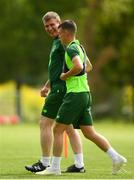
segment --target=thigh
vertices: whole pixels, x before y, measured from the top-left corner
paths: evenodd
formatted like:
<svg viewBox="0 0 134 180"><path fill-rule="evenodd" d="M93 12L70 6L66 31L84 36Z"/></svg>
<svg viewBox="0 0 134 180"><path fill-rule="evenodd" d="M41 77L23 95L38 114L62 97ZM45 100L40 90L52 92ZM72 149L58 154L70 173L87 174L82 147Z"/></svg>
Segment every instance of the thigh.
<svg viewBox="0 0 134 180"><path fill-rule="evenodd" d="M85 127L85 125L81 125L80 128L82 132L85 137L90 138L94 136L95 132L94 126L90 125L86 125Z"/></svg>
<svg viewBox="0 0 134 180"><path fill-rule="evenodd" d="M92 126L93 125L93 121L91 109L92 99L90 92L87 97L87 104L85 108L84 107L83 111L79 117L78 120L73 123L73 125L75 129L80 129L80 126L83 125L83 126L87 125Z"/></svg>
<svg viewBox="0 0 134 180"><path fill-rule="evenodd" d="M53 126L55 122L54 119L49 118L44 116L41 116L40 122L40 126L41 128L52 127Z"/></svg>
<svg viewBox="0 0 134 180"><path fill-rule="evenodd" d="M72 123L70 126L69 124L66 130L66 133L69 135L76 133L77 133L77 130L74 129Z"/></svg>
<svg viewBox="0 0 134 180"><path fill-rule="evenodd" d="M77 120L81 113L86 103L85 104L85 99L83 98L85 95L85 93L68 93L65 97L63 102L60 108L56 118L56 121L60 123L67 124L73 124L73 122Z"/></svg>
<svg viewBox="0 0 134 180"><path fill-rule="evenodd" d="M69 125L58 123L56 121L54 128L54 134L61 134L67 129Z"/></svg>

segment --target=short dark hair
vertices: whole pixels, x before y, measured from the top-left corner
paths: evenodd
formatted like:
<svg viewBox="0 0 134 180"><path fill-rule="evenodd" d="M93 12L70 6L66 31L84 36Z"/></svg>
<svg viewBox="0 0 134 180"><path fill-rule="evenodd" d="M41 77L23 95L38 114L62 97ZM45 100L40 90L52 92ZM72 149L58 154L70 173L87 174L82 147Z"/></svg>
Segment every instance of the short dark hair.
<svg viewBox="0 0 134 180"><path fill-rule="evenodd" d="M67 30L73 34L75 34L77 31L77 26L75 22L71 20L66 20L64 21L60 24L58 28L62 28L63 30Z"/></svg>

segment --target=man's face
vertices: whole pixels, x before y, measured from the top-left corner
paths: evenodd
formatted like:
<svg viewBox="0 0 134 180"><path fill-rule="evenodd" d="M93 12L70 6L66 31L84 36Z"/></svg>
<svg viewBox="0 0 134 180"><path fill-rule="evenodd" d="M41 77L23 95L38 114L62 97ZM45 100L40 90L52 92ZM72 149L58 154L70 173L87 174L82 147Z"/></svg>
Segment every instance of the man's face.
<svg viewBox="0 0 134 180"><path fill-rule="evenodd" d="M60 23L57 19L51 18L53 19L51 19L47 21L43 21L44 26L47 33L52 37L57 37L59 35L59 31L58 27Z"/></svg>
<svg viewBox="0 0 134 180"><path fill-rule="evenodd" d="M62 29L63 28L59 28L59 37L62 43L62 44L66 45L67 41L68 41L68 37L69 35L67 31Z"/></svg>

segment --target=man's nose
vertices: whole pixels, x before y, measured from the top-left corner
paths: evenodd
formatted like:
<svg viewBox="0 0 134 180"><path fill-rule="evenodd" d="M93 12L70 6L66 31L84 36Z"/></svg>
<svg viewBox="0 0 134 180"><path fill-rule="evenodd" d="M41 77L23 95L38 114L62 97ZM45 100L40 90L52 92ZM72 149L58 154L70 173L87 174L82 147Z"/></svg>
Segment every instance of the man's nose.
<svg viewBox="0 0 134 180"><path fill-rule="evenodd" d="M50 26L48 26L48 30L51 30L53 28Z"/></svg>

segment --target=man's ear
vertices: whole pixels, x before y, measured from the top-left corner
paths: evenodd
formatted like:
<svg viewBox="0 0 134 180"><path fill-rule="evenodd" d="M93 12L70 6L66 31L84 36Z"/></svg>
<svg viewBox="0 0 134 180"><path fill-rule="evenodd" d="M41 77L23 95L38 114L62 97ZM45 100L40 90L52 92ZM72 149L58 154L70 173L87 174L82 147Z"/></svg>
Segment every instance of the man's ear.
<svg viewBox="0 0 134 180"><path fill-rule="evenodd" d="M69 31L65 30L64 29L64 33L68 36L69 36Z"/></svg>

